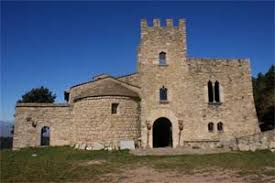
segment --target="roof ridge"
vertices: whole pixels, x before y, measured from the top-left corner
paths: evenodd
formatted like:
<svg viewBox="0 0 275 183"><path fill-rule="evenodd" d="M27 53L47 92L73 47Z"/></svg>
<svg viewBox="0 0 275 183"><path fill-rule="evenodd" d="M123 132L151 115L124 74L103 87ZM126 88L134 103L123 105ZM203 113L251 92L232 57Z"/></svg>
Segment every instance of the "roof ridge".
<svg viewBox="0 0 275 183"><path fill-rule="evenodd" d="M92 88L89 88L85 89L78 94L79 95L75 97L74 100L79 100L83 98L101 96L121 96L132 97L136 98L139 97L139 93L133 89L124 84L119 81L118 81L113 78L112 78L108 80L103 79L99 81L101 81L101 83L99 83Z"/></svg>
<svg viewBox="0 0 275 183"><path fill-rule="evenodd" d="M131 73L119 76L116 76L116 78L120 78L129 76L134 75L139 73L137 72L133 72L135 73Z"/></svg>
<svg viewBox="0 0 275 183"><path fill-rule="evenodd" d="M81 85L82 85L95 82L105 80L103 79L108 79L109 78L114 80L128 85L133 87L140 88L139 86L133 85L123 81L118 80L118 79L113 76L109 75L109 77L101 78L96 80L92 80L85 82L75 85L71 86L70 89L77 87Z"/></svg>

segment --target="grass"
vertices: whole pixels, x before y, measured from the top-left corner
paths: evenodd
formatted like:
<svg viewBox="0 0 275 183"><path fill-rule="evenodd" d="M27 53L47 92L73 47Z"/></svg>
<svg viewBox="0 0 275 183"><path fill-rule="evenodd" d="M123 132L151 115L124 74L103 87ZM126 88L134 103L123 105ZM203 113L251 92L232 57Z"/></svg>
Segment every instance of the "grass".
<svg viewBox="0 0 275 183"><path fill-rule="evenodd" d="M128 151L115 151L111 152L105 151L84 151L78 150L68 147L50 147L46 148L29 148L18 151L5 150L1 151L1 182L54 182L83 181L100 182L102 175L105 175L109 173L119 173L123 170L144 166L151 167L159 171L163 171L167 170L178 171L185 173L191 173L196 170L209 171L209 169L221 169L238 171L240 176L246 176L252 174L257 174L271 176L275 176L274 169L266 169L266 167L275 167L275 153L267 151L245 152L236 152L219 154L201 155L161 156L163 157L153 156L146 156L140 157L129 154ZM104 163L94 164L86 164L90 161L104 161ZM33 154L38 154L35 158Z"/></svg>

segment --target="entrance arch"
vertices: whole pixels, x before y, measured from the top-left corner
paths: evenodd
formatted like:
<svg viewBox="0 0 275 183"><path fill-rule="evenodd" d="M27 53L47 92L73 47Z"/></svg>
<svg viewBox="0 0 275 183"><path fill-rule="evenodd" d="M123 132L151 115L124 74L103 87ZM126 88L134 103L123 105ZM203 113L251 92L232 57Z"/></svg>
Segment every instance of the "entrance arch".
<svg viewBox="0 0 275 183"><path fill-rule="evenodd" d="M49 146L50 144L50 128L47 126L45 126L41 128L41 138L40 145L43 146Z"/></svg>
<svg viewBox="0 0 275 183"><path fill-rule="evenodd" d="M153 125L153 146L154 148L161 147L168 147L168 146L172 147L173 142L172 135L172 124L169 119L165 118L166 117L161 117L156 120Z"/></svg>

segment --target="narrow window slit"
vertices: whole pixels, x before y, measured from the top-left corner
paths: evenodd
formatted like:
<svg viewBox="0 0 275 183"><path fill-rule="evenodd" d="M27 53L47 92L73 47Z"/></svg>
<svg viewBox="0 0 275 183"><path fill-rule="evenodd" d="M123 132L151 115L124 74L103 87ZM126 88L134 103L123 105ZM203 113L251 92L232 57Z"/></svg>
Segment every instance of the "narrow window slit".
<svg viewBox="0 0 275 183"><path fill-rule="evenodd" d="M164 52L160 52L159 55L159 65L166 65L167 64L166 61L166 53Z"/></svg>
<svg viewBox="0 0 275 183"><path fill-rule="evenodd" d="M165 89L164 85L161 89L160 87L160 101L167 101L167 91L168 91L166 87Z"/></svg>
<svg viewBox="0 0 275 183"><path fill-rule="evenodd" d="M220 89L219 86L220 88L219 83L217 80L215 83L215 102L220 102Z"/></svg>
<svg viewBox="0 0 275 183"><path fill-rule="evenodd" d="M208 83L208 99L209 103L215 102L214 101L213 92L213 88L212 83L210 80Z"/></svg>
<svg viewBox="0 0 275 183"><path fill-rule="evenodd" d="M116 103L112 103L111 110L112 115L113 114L117 114L118 112L118 105L120 104Z"/></svg>

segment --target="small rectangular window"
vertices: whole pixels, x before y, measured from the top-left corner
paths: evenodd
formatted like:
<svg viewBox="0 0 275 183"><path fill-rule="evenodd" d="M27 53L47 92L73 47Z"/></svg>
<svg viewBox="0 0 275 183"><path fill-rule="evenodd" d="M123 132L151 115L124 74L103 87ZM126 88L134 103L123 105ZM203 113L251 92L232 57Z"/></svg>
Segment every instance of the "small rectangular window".
<svg viewBox="0 0 275 183"><path fill-rule="evenodd" d="M165 52L161 52L160 54L159 52L159 65L166 65L167 64L166 61L166 53Z"/></svg>
<svg viewBox="0 0 275 183"><path fill-rule="evenodd" d="M113 114L117 114L118 112L118 105L120 104L116 103L112 103L111 110L112 115Z"/></svg>
<svg viewBox="0 0 275 183"><path fill-rule="evenodd" d="M161 89L160 87L160 94L159 92L160 96L160 101L167 101L167 88L164 87L164 85Z"/></svg>

